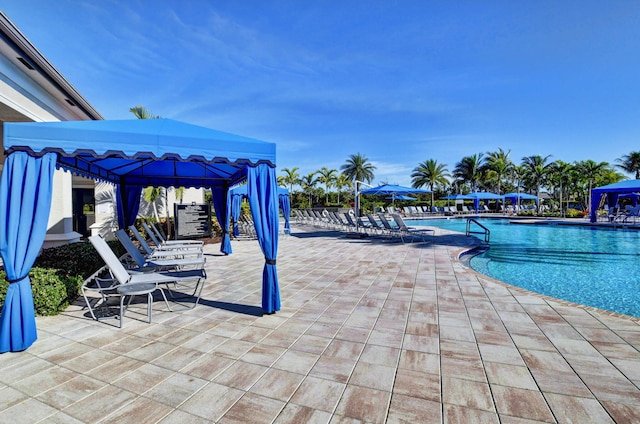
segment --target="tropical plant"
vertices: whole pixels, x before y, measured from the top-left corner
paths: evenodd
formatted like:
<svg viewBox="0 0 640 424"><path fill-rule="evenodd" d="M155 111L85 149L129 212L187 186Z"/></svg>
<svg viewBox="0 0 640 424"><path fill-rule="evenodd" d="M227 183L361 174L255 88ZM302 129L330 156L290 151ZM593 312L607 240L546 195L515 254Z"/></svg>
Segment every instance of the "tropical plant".
<svg viewBox="0 0 640 424"><path fill-rule="evenodd" d="M633 151L628 154L621 157L616 160L619 164L616 166L624 171L635 175L635 179L640 179L640 151Z"/></svg>
<svg viewBox="0 0 640 424"><path fill-rule="evenodd" d="M417 188L428 186L431 191L431 206L434 206L434 189L436 186L445 187L449 184L448 176L450 176L447 168L445 164L439 164L435 159L428 159L414 168L411 175L412 179L412 187Z"/></svg>
<svg viewBox="0 0 640 424"><path fill-rule="evenodd" d="M180 187L174 187L174 193L177 200L182 204L184 197L185 189L186 188L182 186Z"/></svg>
<svg viewBox="0 0 640 424"><path fill-rule="evenodd" d="M591 192L594 180L603 170L608 168L608 162L602 162L598 163L592 160L585 160L587 161L580 162L577 167L585 180L588 180L588 202L585 209L589 213L591 206Z"/></svg>
<svg viewBox="0 0 640 424"><path fill-rule="evenodd" d="M337 190L338 198L336 203L340 203L340 195L342 191L343 188L348 188L352 186L352 183L344 173L340 173L337 177L334 184Z"/></svg>
<svg viewBox="0 0 640 424"><path fill-rule="evenodd" d="M487 157L485 163L486 170L494 174L497 182L497 194L501 194L501 185L503 178L505 178L513 164L509 157L510 153L510 150L506 152L500 147L496 152L487 152Z"/></svg>
<svg viewBox="0 0 640 424"><path fill-rule="evenodd" d="M157 115L155 115L149 110L143 106L139 105L129 109L129 111L135 115L137 119L160 119L161 117Z"/></svg>
<svg viewBox="0 0 640 424"><path fill-rule="evenodd" d="M293 194L293 186L300 184L300 176L298 173L299 167L294 167L290 169L288 168L284 168L281 170L284 174L281 180L283 184L289 187L289 192Z"/></svg>
<svg viewBox="0 0 640 424"><path fill-rule="evenodd" d="M537 195L539 198L540 188L544 183L546 177L552 164L547 162L551 155L544 157L537 155L532 155L534 156L522 157L522 166L524 169L524 181L529 187L535 189L536 197Z"/></svg>
<svg viewBox="0 0 640 424"><path fill-rule="evenodd" d="M323 167L315 173L318 175L318 182L325 185L325 205L329 202L328 198L329 190L333 185L335 181L337 172L339 172L335 169L328 169L327 167Z"/></svg>
<svg viewBox="0 0 640 424"><path fill-rule="evenodd" d="M483 152L469 156L463 157L461 161L456 164L452 176L463 183L469 183L471 191L474 192L477 190L479 183L482 179L483 173L484 157Z"/></svg>
<svg viewBox="0 0 640 424"><path fill-rule="evenodd" d="M301 178L300 184L302 188L304 193L308 195L309 207L313 206L312 205L312 196L315 191L316 185L318 182L315 177L316 173L312 172Z"/></svg>
<svg viewBox="0 0 640 424"><path fill-rule="evenodd" d="M163 198L164 193L164 189L160 187L154 187L150 186L143 189L143 199L151 205L155 219L158 223L160 221L157 208L156 202L161 202ZM129 109L130 112L134 114L138 119L159 119L162 117L155 115L149 110L143 106L139 105Z"/></svg>
<svg viewBox="0 0 640 424"><path fill-rule="evenodd" d="M358 181L370 183L374 178L374 171L376 168L373 164L369 163L367 157L359 153L353 154L347 159L346 163L341 166L341 169L348 179L354 182Z"/></svg>
<svg viewBox="0 0 640 424"><path fill-rule="evenodd" d="M142 192L143 198L149 205L151 205L154 217L158 223L160 220L158 212L158 203L162 202L164 198L164 189L161 187L154 187L150 186L145 188Z"/></svg>
<svg viewBox="0 0 640 424"><path fill-rule="evenodd" d="M568 197L563 197L563 188L568 191L568 186L571 176L572 171L575 169L574 166L566 162L558 160L554 162L550 168L550 178L554 183L559 185L559 198L560 212L564 217L563 198L567 199Z"/></svg>

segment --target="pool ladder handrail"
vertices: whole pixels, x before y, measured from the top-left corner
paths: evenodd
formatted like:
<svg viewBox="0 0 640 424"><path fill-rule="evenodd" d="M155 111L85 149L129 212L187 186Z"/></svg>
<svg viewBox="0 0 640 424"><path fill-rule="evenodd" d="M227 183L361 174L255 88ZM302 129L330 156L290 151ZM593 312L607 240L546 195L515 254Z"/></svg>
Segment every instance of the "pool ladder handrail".
<svg viewBox="0 0 640 424"><path fill-rule="evenodd" d="M466 229L466 236L470 236L472 234L483 234L484 236L484 241L487 243L491 242L490 241L490 230L486 227L473 218L467 218ZM477 225L483 229L485 231L471 231L471 224L473 223Z"/></svg>

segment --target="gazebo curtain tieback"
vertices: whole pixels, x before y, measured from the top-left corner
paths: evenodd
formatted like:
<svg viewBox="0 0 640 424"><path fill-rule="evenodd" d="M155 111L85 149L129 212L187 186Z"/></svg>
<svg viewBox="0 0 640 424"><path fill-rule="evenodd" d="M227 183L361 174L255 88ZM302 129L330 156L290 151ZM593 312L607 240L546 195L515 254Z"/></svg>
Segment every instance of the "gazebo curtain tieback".
<svg viewBox="0 0 640 424"><path fill-rule="evenodd" d="M276 265L276 261L275 259L271 259L265 258L265 260L266 264L271 265Z"/></svg>
<svg viewBox="0 0 640 424"><path fill-rule="evenodd" d="M14 279L9 279L5 277L5 280L9 282L10 284L17 283L23 280L28 277L28 273L27 275Z"/></svg>

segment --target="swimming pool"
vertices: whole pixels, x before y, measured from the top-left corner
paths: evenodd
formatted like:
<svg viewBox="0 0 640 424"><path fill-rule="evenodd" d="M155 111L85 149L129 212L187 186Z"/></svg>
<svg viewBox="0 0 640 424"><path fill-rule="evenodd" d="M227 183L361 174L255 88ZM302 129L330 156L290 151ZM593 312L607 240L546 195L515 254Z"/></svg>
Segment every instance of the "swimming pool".
<svg viewBox="0 0 640 424"><path fill-rule="evenodd" d="M640 232L633 230L616 230L592 227L511 224L508 220L484 218L477 220L491 230L490 248L485 252L472 258L469 264L474 270L504 282L552 297L624 314L640 317ZM412 221L412 225L427 225L465 233L466 219Z"/></svg>

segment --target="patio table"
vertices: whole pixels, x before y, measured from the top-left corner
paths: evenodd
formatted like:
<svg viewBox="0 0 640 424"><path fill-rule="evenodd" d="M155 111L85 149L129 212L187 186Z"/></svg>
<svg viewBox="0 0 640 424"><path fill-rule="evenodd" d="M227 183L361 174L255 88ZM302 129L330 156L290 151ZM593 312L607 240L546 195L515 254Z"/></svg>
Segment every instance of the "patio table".
<svg viewBox="0 0 640 424"><path fill-rule="evenodd" d="M160 291L169 311L171 311L166 297L163 290L155 283L132 283L121 285L117 290L120 295L121 293L120 306L120 326L121 328L125 311L135 296L143 295L147 295L147 308L148 322L151 323L152 317L153 293L156 289ZM127 296L129 296L129 300L125 308L124 301Z"/></svg>

